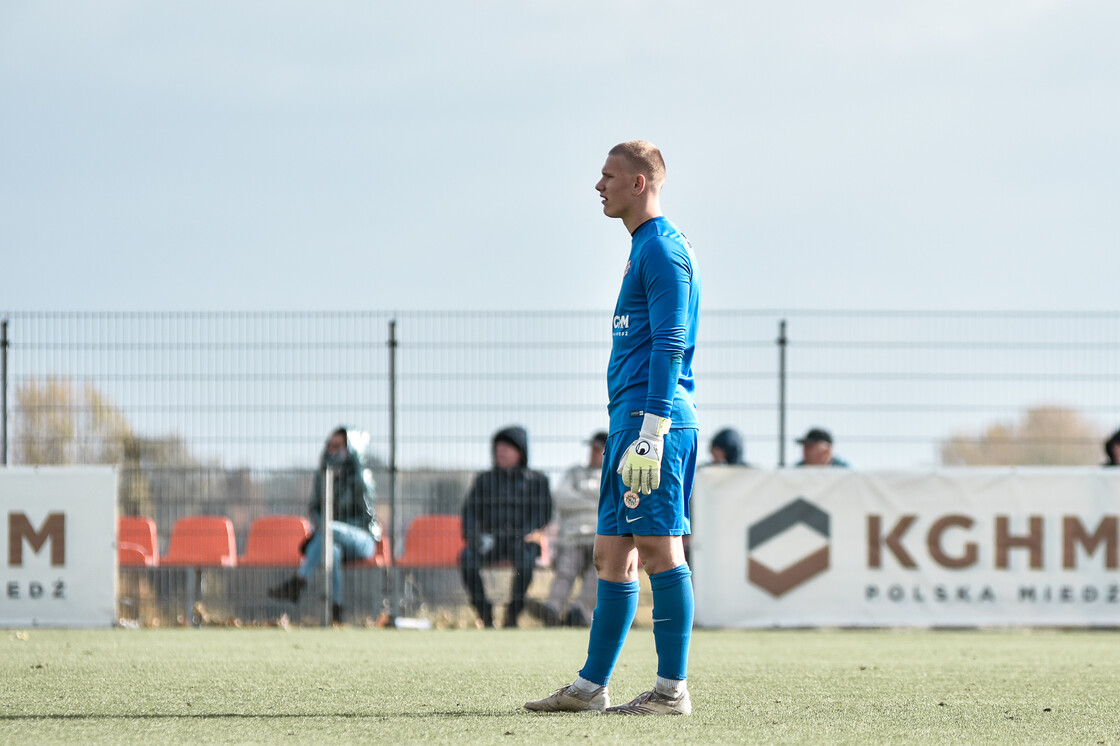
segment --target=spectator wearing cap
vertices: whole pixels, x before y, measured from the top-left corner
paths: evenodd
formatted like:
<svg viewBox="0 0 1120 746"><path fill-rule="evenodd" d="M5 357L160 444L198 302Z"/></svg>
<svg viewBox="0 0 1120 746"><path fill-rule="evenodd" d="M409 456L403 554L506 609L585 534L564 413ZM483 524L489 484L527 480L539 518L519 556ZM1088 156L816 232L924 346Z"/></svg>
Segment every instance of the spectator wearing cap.
<svg viewBox="0 0 1120 746"><path fill-rule="evenodd" d="M477 474L465 499L462 510L463 539L467 543L460 556L460 568L467 593L484 627L494 627L493 607L486 595L481 573L483 567L507 560L513 564L514 571L505 627L515 627L524 608L526 592L532 580L536 559L540 554L540 531L552 518L553 504L547 478L541 473L528 468L528 434L521 426L511 426L498 431L492 438L492 468Z"/></svg>
<svg viewBox="0 0 1120 746"><path fill-rule="evenodd" d="M554 576L547 601L543 604L532 599L526 600L526 608L547 626L589 626L596 603L598 581L593 552L598 516L598 507L603 460L608 434L604 430L593 434L587 443L589 450L587 463L574 465L565 473L556 488L554 498L558 521L558 535L555 543ZM571 598L577 579L580 583L578 594Z"/></svg>
<svg viewBox="0 0 1120 746"><path fill-rule="evenodd" d="M833 455L833 440L829 431L821 428L812 428L800 439L796 441L803 448L803 459L796 466L801 467L814 466L849 467L848 463L842 459Z"/></svg>
<svg viewBox="0 0 1120 746"><path fill-rule="evenodd" d="M709 450L711 457L711 464L715 465L720 464L750 466L744 459L744 450L743 439L737 430L730 428L725 428L716 433L710 443Z"/></svg>
<svg viewBox="0 0 1120 746"><path fill-rule="evenodd" d="M1104 444L1104 448L1107 460L1103 466L1110 467L1120 467L1120 430L1116 430Z"/></svg>

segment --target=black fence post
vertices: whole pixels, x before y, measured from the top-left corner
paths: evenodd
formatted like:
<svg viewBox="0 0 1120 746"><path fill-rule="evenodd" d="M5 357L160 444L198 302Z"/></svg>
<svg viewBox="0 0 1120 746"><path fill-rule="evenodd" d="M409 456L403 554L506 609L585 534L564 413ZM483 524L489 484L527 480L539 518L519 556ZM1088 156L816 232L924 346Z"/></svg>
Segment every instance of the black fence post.
<svg viewBox="0 0 1120 746"><path fill-rule="evenodd" d="M0 324L0 421L0 460L5 467L9 465L8 446L8 351L9 347L8 332L8 320L4 319Z"/></svg>
<svg viewBox="0 0 1120 746"><path fill-rule="evenodd" d="M396 570L396 558L401 552L401 543L397 528L398 499L397 480L397 434L396 429L397 409L396 386L396 357L397 351L396 320L392 318L389 322L388 357L388 369L389 399L388 403L389 419L388 468L390 505L388 531L387 536L392 538L389 572L391 588L391 606L390 613L394 621L400 615L400 592L398 574Z"/></svg>
<svg viewBox="0 0 1120 746"><path fill-rule="evenodd" d="M785 449L786 445L786 418L787 414L786 407L786 351L788 343L786 332L786 319L781 319L779 327L779 335L777 342L779 349L779 438L778 448L779 458L779 467L785 467L786 463Z"/></svg>

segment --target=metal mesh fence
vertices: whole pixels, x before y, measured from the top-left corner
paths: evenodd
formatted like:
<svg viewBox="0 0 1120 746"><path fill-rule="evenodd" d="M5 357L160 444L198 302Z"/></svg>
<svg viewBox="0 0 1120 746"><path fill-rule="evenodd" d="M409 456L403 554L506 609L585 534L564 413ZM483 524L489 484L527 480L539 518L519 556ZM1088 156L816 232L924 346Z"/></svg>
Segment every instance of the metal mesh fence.
<svg viewBox="0 0 1120 746"><path fill-rule="evenodd" d="M555 479L565 468L586 458L586 438L606 425L606 365L612 343L609 312L42 313L6 312L4 451L10 464L111 463L121 468L120 512L153 517L165 553L173 525L185 515L228 515L241 553L253 519L268 514L307 514L312 473L329 432L342 423L370 433L369 455L379 492L378 510L400 555L408 524L419 514L457 512L472 473L489 466L491 434L503 425L521 424L530 434L530 464ZM914 469L978 459L1009 463L1100 463L1102 439L1120 424L1120 313L857 312L756 310L704 312L695 363L702 444L724 426L743 434L748 462L763 469L795 463L801 455L793 440L814 425L831 429L838 453L861 469ZM215 615L258 621L301 611L269 601L259 589L290 571L285 568L245 578L214 572L205 595ZM179 572L148 573L149 606L139 617L173 624L186 604ZM351 571L355 605L372 615L384 604L388 586L384 571ZM397 511L389 516L387 468L392 454L397 468ZM452 571L435 597L461 602L461 591ZM390 442L390 411L396 411L395 441ZM390 345L390 321L395 322L395 345Z"/></svg>

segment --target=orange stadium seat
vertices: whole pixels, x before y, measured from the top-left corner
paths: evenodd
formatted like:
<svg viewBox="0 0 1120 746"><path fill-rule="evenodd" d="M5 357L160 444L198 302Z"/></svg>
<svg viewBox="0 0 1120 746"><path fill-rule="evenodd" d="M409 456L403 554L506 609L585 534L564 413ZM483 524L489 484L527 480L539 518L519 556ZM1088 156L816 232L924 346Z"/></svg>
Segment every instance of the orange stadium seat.
<svg viewBox="0 0 1120 746"><path fill-rule="evenodd" d="M127 515L118 517L118 526L117 545L119 566L146 567L159 566L156 526L152 519L144 516Z"/></svg>
<svg viewBox="0 0 1120 746"><path fill-rule="evenodd" d="M400 567L415 568L453 567L458 566L460 554L465 545L462 535L461 517L457 515L443 515L437 514L417 516L409 525L404 540L404 552L397 562Z"/></svg>
<svg viewBox="0 0 1120 746"><path fill-rule="evenodd" d="M232 523L229 518L218 516L187 516L177 520L172 527L168 551L161 559L161 564L165 566L196 567L234 567L237 563L236 543Z"/></svg>
<svg viewBox="0 0 1120 746"><path fill-rule="evenodd" d="M307 518L295 515L278 514L258 517L251 523L246 541L245 552L238 560L239 565L270 567L289 567L298 566L301 560L300 546L311 531L310 523Z"/></svg>

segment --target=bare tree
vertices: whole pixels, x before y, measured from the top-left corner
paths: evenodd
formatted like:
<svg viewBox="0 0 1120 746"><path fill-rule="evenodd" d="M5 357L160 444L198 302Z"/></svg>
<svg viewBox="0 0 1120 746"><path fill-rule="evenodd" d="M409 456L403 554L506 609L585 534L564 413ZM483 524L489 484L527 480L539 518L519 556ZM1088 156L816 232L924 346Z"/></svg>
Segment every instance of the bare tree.
<svg viewBox="0 0 1120 746"><path fill-rule="evenodd" d="M28 379L16 388L13 447L15 462L29 465L118 464L123 460L129 443L135 438L122 412L109 402L90 384L78 388L70 380L50 377L45 380Z"/></svg>
<svg viewBox="0 0 1120 746"><path fill-rule="evenodd" d="M128 514L152 514L155 494L174 496L170 484L198 495L207 493L196 484L207 476L180 437L142 438L134 433L124 414L91 384L79 386L67 379L50 377L44 380L30 379L16 387L13 446L15 463L30 465L116 465L119 469L119 504L122 512Z"/></svg>
<svg viewBox="0 0 1120 746"><path fill-rule="evenodd" d="M990 425L980 434L956 433L941 445L941 462L947 466L1016 465L1039 465L1062 466L1094 465L1100 462L1100 448L1101 436L1097 427L1075 410L1059 406L1041 406L1027 410L1019 422L997 422Z"/></svg>

